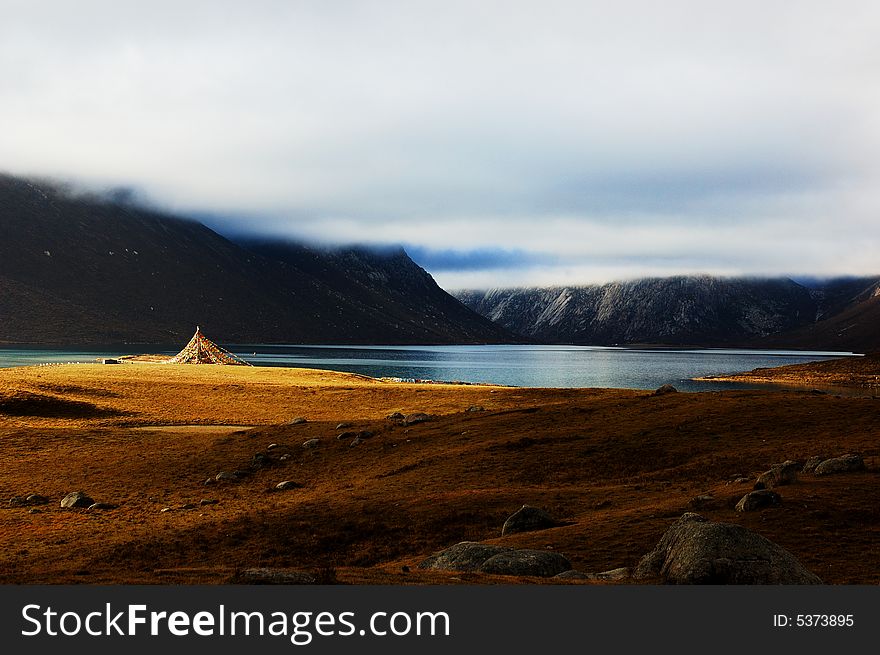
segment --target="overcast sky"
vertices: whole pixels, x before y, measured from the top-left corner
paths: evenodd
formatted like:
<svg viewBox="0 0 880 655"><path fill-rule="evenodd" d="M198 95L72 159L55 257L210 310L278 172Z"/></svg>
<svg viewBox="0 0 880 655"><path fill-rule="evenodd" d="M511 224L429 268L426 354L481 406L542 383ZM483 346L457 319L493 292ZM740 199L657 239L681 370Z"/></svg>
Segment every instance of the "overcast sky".
<svg viewBox="0 0 880 655"><path fill-rule="evenodd" d="M330 243L403 243L445 288L562 284L680 273L833 275L880 273L880 3L872 0L605 1L273 1L222 2L0 1L0 171L61 177L95 187L132 186L161 207L206 217L221 231L256 232Z"/></svg>

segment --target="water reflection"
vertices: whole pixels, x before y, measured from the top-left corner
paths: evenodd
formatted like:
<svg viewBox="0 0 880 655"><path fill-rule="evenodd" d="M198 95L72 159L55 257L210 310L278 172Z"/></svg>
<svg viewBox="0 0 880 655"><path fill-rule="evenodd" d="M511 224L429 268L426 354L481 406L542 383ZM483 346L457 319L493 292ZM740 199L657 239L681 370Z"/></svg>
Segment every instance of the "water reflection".
<svg viewBox="0 0 880 655"><path fill-rule="evenodd" d="M695 377L746 371L754 368L808 362L849 354L827 352L731 350L715 349L677 350L560 346L506 345L464 346L316 346L246 344L230 346L230 350L259 366L285 366L327 369L378 377L495 383L516 386L549 387L606 387L652 389L668 382L683 390L703 391L731 388L731 384L690 381ZM66 362L93 362L103 357L113 357L143 350L158 354L174 354L180 349L173 346L111 346L78 350L62 350L42 348L0 348L0 367Z"/></svg>

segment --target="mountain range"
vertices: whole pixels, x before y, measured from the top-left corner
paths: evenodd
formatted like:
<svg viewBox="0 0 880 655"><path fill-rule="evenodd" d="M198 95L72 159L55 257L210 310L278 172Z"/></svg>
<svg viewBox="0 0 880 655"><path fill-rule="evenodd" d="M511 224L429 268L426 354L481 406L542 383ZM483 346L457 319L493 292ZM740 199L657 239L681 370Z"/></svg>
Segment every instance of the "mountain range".
<svg viewBox="0 0 880 655"><path fill-rule="evenodd" d="M651 278L597 285L564 287L469 290L454 293L467 306L511 331L540 342L594 345L622 345L647 344L814 349L866 352L880 351L880 277L840 279L799 283L790 279L723 278L707 276L680 276L664 278Z"/></svg>
<svg viewBox="0 0 880 655"><path fill-rule="evenodd" d="M535 342L598 345L650 344L880 351L880 277L821 280L763 279L686 276L642 279L598 285L457 292L450 296L400 248L323 248L270 239L224 237L199 222L134 205L123 196L101 196L70 192L55 183L0 175L0 343L66 344L179 343L187 339L198 324L210 338L229 343L426 344Z"/></svg>
<svg viewBox="0 0 880 655"><path fill-rule="evenodd" d="M0 343L175 343L187 340L198 324L210 338L229 343L295 343L424 344L506 342L517 340L507 330L469 310L443 290L401 248L380 250L357 247L324 249L271 240L230 240L199 223L106 198L68 192L56 184L0 175Z"/></svg>

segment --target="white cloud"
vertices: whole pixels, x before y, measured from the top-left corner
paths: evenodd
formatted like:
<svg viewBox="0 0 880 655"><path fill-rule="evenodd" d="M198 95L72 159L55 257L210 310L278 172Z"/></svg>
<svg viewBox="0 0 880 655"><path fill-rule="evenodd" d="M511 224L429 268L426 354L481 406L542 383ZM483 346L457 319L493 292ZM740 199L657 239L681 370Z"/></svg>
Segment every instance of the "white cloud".
<svg viewBox="0 0 880 655"><path fill-rule="evenodd" d="M491 282L576 282L652 272L787 273L877 273L873 259L880 237L880 99L879 5L873 2L703 1L635 2L110 2L79 2L5 3L0 40L0 168L20 173L57 175L95 185L133 184L170 209L218 213L242 228L325 241L410 242L438 248L503 248L557 255L559 266L443 274L437 279L458 286Z"/></svg>

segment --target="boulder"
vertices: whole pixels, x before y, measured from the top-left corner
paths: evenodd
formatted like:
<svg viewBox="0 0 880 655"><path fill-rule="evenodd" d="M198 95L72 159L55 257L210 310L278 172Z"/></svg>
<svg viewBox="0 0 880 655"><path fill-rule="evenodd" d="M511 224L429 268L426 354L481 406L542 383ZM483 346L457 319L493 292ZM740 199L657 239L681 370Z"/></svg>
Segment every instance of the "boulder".
<svg viewBox="0 0 880 655"><path fill-rule="evenodd" d="M61 508L72 508L76 507L81 508L87 508L95 503L95 501L81 491L68 493L61 501Z"/></svg>
<svg viewBox="0 0 880 655"><path fill-rule="evenodd" d="M302 447L306 449L314 449L320 445L320 439L314 438L303 442Z"/></svg>
<svg viewBox="0 0 880 655"><path fill-rule="evenodd" d="M828 459L817 465L814 471L815 475L823 475L861 471L865 469L865 465L862 456L855 454L848 454L844 456Z"/></svg>
<svg viewBox="0 0 880 655"><path fill-rule="evenodd" d="M622 581L630 578L631 574L631 570L625 566L601 572L594 574L594 579L606 581Z"/></svg>
<svg viewBox="0 0 880 655"><path fill-rule="evenodd" d="M307 584L315 584L317 580L315 576L305 572L263 567L246 569L240 572L233 580L237 582L247 584L260 584L264 585L271 584L288 585Z"/></svg>
<svg viewBox="0 0 880 655"><path fill-rule="evenodd" d="M557 526L558 522L548 513L542 509L527 505L523 505L520 509L507 518L503 525L501 535L505 535L524 532L541 530Z"/></svg>
<svg viewBox="0 0 880 655"><path fill-rule="evenodd" d="M791 484L797 481L797 475L801 467L799 462L788 460L782 463L774 465L770 469L759 476L754 486L755 489L771 489L777 486L781 486Z"/></svg>
<svg viewBox="0 0 880 655"><path fill-rule="evenodd" d="M499 554L512 551L513 549L505 547L474 542L461 542L453 546L430 556L417 566L421 569L472 572L478 570L482 564L492 557Z"/></svg>
<svg viewBox="0 0 880 655"><path fill-rule="evenodd" d="M737 504L735 508L736 512L746 512L779 505L781 502L781 497L775 492L765 489L753 491L745 495Z"/></svg>
<svg viewBox="0 0 880 655"><path fill-rule="evenodd" d="M636 580L659 578L671 584L821 584L821 580L803 567L791 553L763 537L741 526L708 521L698 514L686 513L668 529L654 549L641 559L632 575Z"/></svg>
<svg viewBox="0 0 880 655"><path fill-rule="evenodd" d="M817 466L827 459L826 457L818 456L813 456L808 459L803 468L801 472L805 474L814 473Z"/></svg>
<svg viewBox="0 0 880 655"><path fill-rule="evenodd" d="M402 424L406 426L412 425L429 421L431 418L428 414L420 412L416 412L404 416L402 420Z"/></svg>
<svg viewBox="0 0 880 655"><path fill-rule="evenodd" d="M673 393L677 393L677 389L673 385L669 384L664 384L655 390L652 395L655 396L659 396L668 394Z"/></svg>
<svg viewBox="0 0 880 655"><path fill-rule="evenodd" d="M712 494L703 494L693 497L689 502L689 506L695 509L705 509L709 507L714 504L715 498Z"/></svg>
<svg viewBox="0 0 880 655"><path fill-rule="evenodd" d="M481 564L477 571L484 573L503 575L524 576L551 577L568 570L572 568L570 563L562 554L552 551L524 549L518 549L496 554Z"/></svg>
<svg viewBox="0 0 880 655"><path fill-rule="evenodd" d="M294 481L288 481L282 481L275 485L275 489L281 491L294 489L298 488L302 488L303 485Z"/></svg>
<svg viewBox="0 0 880 655"><path fill-rule="evenodd" d="M591 580L594 576L591 574L576 570L572 569L558 574L552 577L556 579L567 580Z"/></svg>

